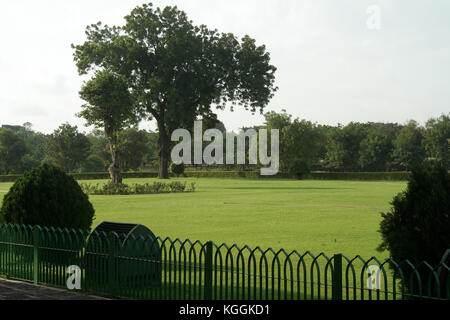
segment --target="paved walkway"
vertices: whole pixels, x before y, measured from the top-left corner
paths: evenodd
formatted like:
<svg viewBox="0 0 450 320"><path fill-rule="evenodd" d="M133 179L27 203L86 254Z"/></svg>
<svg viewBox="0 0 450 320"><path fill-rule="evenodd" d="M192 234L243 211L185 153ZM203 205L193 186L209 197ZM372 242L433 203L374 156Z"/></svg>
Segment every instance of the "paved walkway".
<svg viewBox="0 0 450 320"><path fill-rule="evenodd" d="M32 284L1 279L0 280L0 300L108 300L103 298L91 296L83 295L63 290L56 289L40 286L36 286Z"/></svg>

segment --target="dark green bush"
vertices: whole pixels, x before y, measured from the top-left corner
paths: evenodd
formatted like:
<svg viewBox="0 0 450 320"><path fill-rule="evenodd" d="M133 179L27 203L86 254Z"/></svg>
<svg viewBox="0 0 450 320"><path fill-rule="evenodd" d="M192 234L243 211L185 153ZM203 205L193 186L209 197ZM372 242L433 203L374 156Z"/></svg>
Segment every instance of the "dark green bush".
<svg viewBox="0 0 450 320"><path fill-rule="evenodd" d="M95 213L94 209L87 196L82 190L74 178L68 175L59 168L46 164L25 173L22 177L18 179L4 198L2 207L0 211L1 220L7 223L23 225L39 226L44 227L87 229L91 227Z"/></svg>
<svg viewBox="0 0 450 320"><path fill-rule="evenodd" d="M172 163L171 168L171 172L177 176L178 178L181 174L182 176L185 172L185 165L183 163L178 165L174 163Z"/></svg>
<svg viewBox="0 0 450 320"><path fill-rule="evenodd" d="M379 248L380 251L388 250L392 259L397 262L408 260L415 265L425 261L433 267L438 266L446 250L450 248L450 176L447 170L440 164L424 164L416 167L413 171L406 191L397 195L392 202L393 207L390 212L382 214L383 218L380 230L382 237L382 242ZM418 283L410 268L404 266L403 270L406 280L403 285L411 292L417 290ZM427 290L429 278L433 286L434 281L430 273L425 267L418 271L422 279L423 290Z"/></svg>
<svg viewBox="0 0 450 320"><path fill-rule="evenodd" d="M310 166L304 161L300 160L295 160L291 165L288 170L290 175L297 177L298 179L302 179L305 175L309 174L311 170Z"/></svg>

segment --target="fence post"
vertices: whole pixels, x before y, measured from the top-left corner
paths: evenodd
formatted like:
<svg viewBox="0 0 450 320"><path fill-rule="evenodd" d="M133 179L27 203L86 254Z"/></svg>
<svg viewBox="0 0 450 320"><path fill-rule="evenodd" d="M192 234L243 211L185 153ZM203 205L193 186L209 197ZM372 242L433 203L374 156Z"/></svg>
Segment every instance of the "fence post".
<svg viewBox="0 0 450 320"><path fill-rule="evenodd" d="M213 280L213 243L209 241L206 245L205 260L205 285L204 296L205 300L212 300L212 295L213 290L212 286Z"/></svg>
<svg viewBox="0 0 450 320"><path fill-rule="evenodd" d="M332 299L335 300L342 300L342 258L342 254L339 254L334 256L334 266L332 280Z"/></svg>
<svg viewBox="0 0 450 320"><path fill-rule="evenodd" d="M114 233L112 232L110 233L109 234L109 243L108 270L108 284L109 294L111 294L111 296L116 296L117 294L116 290L117 286L117 280L116 282L117 274L117 265L116 260L117 252L116 254L117 244L117 240Z"/></svg>
<svg viewBox="0 0 450 320"><path fill-rule="evenodd" d="M34 250L33 251L33 281L36 286L39 282L39 244L40 236L39 227L35 227L32 231L33 239L33 246Z"/></svg>

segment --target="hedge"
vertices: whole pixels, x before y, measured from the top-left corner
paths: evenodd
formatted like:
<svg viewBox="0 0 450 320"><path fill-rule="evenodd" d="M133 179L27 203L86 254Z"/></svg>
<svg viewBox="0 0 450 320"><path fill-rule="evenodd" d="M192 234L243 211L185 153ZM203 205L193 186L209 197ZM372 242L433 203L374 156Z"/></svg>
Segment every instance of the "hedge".
<svg viewBox="0 0 450 320"><path fill-rule="evenodd" d="M339 180L376 181L407 181L410 176L410 172L341 172L315 172L308 175L305 179L322 180Z"/></svg>
<svg viewBox="0 0 450 320"><path fill-rule="evenodd" d="M406 172L313 172L304 177L305 180L330 180L381 181L406 181L409 179L410 173ZM292 175L285 173L280 173L275 176L261 176L259 171L187 171L181 176L189 178L240 178L263 179L297 179L296 175ZM107 180L110 178L108 173L72 173L71 175L77 180ZM158 172L130 172L122 174L125 179L138 178L158 178ZM0 176L0 182L14 182L22 175L8 175L6 176ZM176 177L173 174L171 176Z"/></svg>

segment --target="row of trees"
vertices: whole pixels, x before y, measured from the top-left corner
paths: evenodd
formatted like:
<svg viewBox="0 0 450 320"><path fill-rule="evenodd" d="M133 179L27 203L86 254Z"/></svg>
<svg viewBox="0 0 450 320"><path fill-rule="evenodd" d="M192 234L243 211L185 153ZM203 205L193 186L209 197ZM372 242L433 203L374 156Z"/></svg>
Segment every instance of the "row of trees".
<svg viewBox="0 0 450 320"><path fill-rule="evenodd" d="M51 134L47 135L32 130L31 123L22 126L0 129L0 174L22 173L33 168L45 163L57 165L67 172L105 172L111 164L111 159L108 140L102 131L96 129L88 134L81 133L77 127L67 123L62 125ZM122 159L121 164L124 170L139 170L144 166L153 163L157 158L157 144L158 134L151 132L131 127L120 132L118 144L122 151Z"/></svg>
<svg viewBox="0 0 450 320"><path fill-rule="evenodd" d="M285 112L279 113L273 112L266 114L267 127L280 130L281 165L284 170L299 171L307 171L312 168L318 170L350 172L360 171L375 172L398 171L409 171L415 163L428 159L434 159L440 161L448 168L450 167L450 114L431 119L422 127L415 121L411 121L404 125L389 123L351 123L345 126L340 125L335 127L318 125L305 120L294 119Z"/></svg>
<svg viewBox="0 0 450 320"><path fill-rule="evenodd" d="M253 128L280 129L280 161L281 169L286 172L302 174L310 170L383 172L384 171L408 171L415 163L428 159L435 159L450 167L450 114L431 119L423 126L412 120L404 125L389 123L351 123L345 126L323 126L305 120L295 119L284 111L280 113L272 112L265 114L266 125ZM0 174L20 173L45 163L57 164L67 172L104 172L112 165L110 141L102 130L94 130L88 134L81 133L75 125L63 124L49 135L33 131L30 124L26 123L21 127L16 127L12 130L4 128L0 130ZM120 151L120 169L137 171L146 168L157 169L159 164L158 151L159 134L131 127L119 131L115 145ZM216 128L225 133L226 127L214 117L203 121L203 130ZM229 169L251 169L253 166L225 166ZM204 142L204 148L209 143Z"/></svg>

